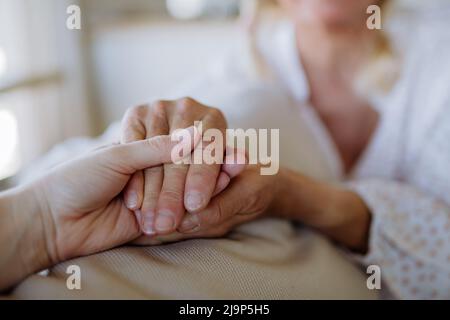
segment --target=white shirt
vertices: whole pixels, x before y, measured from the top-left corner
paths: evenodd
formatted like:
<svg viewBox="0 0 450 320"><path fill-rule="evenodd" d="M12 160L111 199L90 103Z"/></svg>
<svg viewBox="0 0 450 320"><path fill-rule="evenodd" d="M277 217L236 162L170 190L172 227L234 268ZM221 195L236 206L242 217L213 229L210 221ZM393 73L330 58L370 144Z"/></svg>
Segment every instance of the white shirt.
<svg viewBox="0 0 450 320"><path fill-rule="evenodd" d="M380 114L380 123L361 159L349 177L344 177L341 163L335 147L329 150L329 154L335 153L331 158L336 161L342 177L350 181L348 185L362 197L371 210L373 216L370 234L370 252L362 260L365 265L374 264L381 267L383 283L395 298L450 298L450 61L450 38L430 26L422 25L411 31L414 41L404 53L402 75L391 94L378 100L374 105ZM271 46L263 48L266 59L276 74L303 108L310 108L307 104L309 89L295 46L295 36L293 29L285 26L275 33L275 41L267 42Z"/></svg>
<svg viewBox="0 0 450 320"><path fill-rule="evenodd" d="M308 122L315 128L316 140L327 159L332 178L338 179L361 196L372 211L372 223L370 233L370 250L366 257L357 260L366 265L375 264L381 268L385 296L399 298L450 298L450 86L450 36L445 34L448 24L425 21L414 23L408 23L392 25L393 43L397 45L403 54L402 75L389 95L372 97L371 103L380 114L380 123L365 151L349 176L345 176L342 163L332 139L312 107L308 104L309 88L297 51L294 28L288 23L276 24L261 32L262 37L258 42L260 51L270 69L273 83L282 86L295 102L300 113L308 114ZM255 80L248 67L244 66L247 62L241 53L234 56L218 67L207 78L193 86L204 92L206 88L212 88L212 83L222 82L237 87ZM184 90L195 97L208 100L204 94L197 94L195 90ZM283 111L273 108L274 119ZM219 85L221 92L230 92Z"/></svg>

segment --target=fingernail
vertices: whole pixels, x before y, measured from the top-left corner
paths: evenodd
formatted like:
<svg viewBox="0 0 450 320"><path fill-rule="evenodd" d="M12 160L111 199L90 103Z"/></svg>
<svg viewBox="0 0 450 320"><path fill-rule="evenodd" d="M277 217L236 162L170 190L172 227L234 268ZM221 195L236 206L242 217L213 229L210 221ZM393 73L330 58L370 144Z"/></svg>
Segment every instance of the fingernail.
<svg viewBox="0 0 450 320"><path fill-rule="evenodd" d="M195 214L188 214L190 215L186 216L181 225L179 229L180 232L185 233L193 232L197 230L200 225L199 219L197 215Z"/></svg>
<svg viewBox="0 0 450 320"><path fill-rule="evenodd" d="M138 204L138 197L136 192L130 192L127 196L127 205L128 209L136 209Z"/></svg>
<svg viewBox="0 0 450 320"><path fill-rule="evenodd" d="M172 231L175 227L175 218L173 213L169 211L160 211L156 219L156 228L157 232L165 233L166 232Z"/></svg>
<svg viewBox="0 0 450 320"><path fill-rule="evenodd" d="M146 235L150 236L155 235L154 224L154 213L152 212L147 212L144 216L142 223L142 230Z"/></svg>
<svg viewBox="0 0 450 320"><path fill-rule="evenodd" d="M201 193L197 192L190 192L186 194L186 199L185 204L188 211L194 211L198 210L203 207L205 203L205 199L203 195Z"/></svg>

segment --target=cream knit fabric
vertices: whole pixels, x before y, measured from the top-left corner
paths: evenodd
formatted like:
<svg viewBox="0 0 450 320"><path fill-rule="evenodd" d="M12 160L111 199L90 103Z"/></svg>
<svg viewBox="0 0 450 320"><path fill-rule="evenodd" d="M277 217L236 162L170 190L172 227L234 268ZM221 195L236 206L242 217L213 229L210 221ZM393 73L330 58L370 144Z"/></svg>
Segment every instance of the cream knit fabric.
<svg viewBox="0 0 450 320"><path fill-rule="evenodd" d="M150 247L124 247L63 263L52 269L48 277L32 276L15 289L10 298L29 299L225 299L311 299L315 298L344 299L369 299L377 297L375 291L369 291L366 287L366 277L326 240L308 231L296 229L289 222L276 220L262 220L239 228L226 239L204 240L194 240L162 246ZM69 275L65 273L68 266L74 264L81 267L81 290L67 290L66 280Z"/></svg>

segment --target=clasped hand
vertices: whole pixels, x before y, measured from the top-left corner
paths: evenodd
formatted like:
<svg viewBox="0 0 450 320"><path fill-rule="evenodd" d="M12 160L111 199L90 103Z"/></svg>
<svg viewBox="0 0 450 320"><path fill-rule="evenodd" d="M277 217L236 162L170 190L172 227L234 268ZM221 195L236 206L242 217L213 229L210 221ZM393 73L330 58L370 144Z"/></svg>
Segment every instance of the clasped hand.
<svg viewBox="0 0 450 320"><path fill-rule="evenodd" d="M4 253L0 258L0 270L9 277L0 277L0 290L18 282L28 275L68 259L92 254L129 243L149 245L195 238L221 237L237 226L273 211L278 217L299 221L313 227L350 248L362 251L366 250L371 214L363 200L354 192L312 179L285 169L273 176L260 175L260 165L247 165L228 161L228 159L241 160L246 154L224 147L220 149L224 164L179 164L198 149L208 148L214 141L205 143L193 124L201 120L203 128L220 130L224 135L227 125L224 117L219 110L205 106L191 99L163 101L130 109L124 116L121 143L99 149L56 167L34 182L0 194L0 242L4 244ZM190 138L173 141L172 132L186 128ZM187 154L176 155L173 150L188 150Z"/></svg>
<svg viewBox="0 0 450 320"><path fill-rule="evenodd" d="M207 165L203 164L174 164L170 154L173 148L188 141L174 142L170 134L178 129L190 128L193 140L198 133L192 125L201 120L204 128L213 128L225 131L226 122L221 112L216 109L204 106L191 99L183 99L176 101L159 102L130 109L123 120L122 140L120 144L106 147L59 166L35 183L30 192L39 205L39 215L43 223L47 251L52 264L74 257L87 255L128 243L148 245L177 241L192 238L219 237L225 235L235 226L255 218L265 212L270 205L275 186L274 177L260 176L258 166L232 163ZM237 151L224 149L223 158ZM190 141L188 148L205 147L201 141L196 147Z"/></svg>
<svg viewBox="0 0 450 320"><path fill-rule="evenodd" d="M242 161L245 157L245 152L224 148L224 164L177 164L171 163L145 169L134 174L123 193L127 207L134 212L143 234L133 243L145 245L196 237L215 237L224 235L235 225L247 221L253 216L262 213L268 205L268 201L262 201L262 190L255 195L245 192L256 189L247 182L255 180L249 177L256 173L256 166L246 168ZM128 110L123 120L121 140L123 144L162 135L167 135L179 129L201 122L203 130L213 129L220 130L225 138L226 121L220 110L203 105L190 98L186 98L175 101L158 101L152 104L139 106ZM240 174L243 176L232 182L237 185L227 189L233 179ZM197 148L206 148L208 143L203 140ZM258 196L251 207L250 200ZM270 201L270 195L263 195ZM266 178L267 183L272 179Z"/></svg>

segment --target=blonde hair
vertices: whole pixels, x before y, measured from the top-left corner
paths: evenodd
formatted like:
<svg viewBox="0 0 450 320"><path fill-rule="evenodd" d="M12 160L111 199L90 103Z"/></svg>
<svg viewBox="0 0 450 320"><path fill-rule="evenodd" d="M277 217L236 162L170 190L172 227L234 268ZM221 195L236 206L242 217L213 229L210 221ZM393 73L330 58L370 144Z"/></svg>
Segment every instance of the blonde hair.
<svg viewBox="0 0 450 320"><path fill-rule="evenodd" d="M371 55L366 65L361 68L358 75L355 80L356 89L363 95L371 95L379 93L384 94L388 93L394 86L398 79L400 71L400 61L398 52L395 52L388 34L385 30L382 29L373 31L377 32ZM380 3L383 15L383 22L389 18L391 1L389 0L382 0Z"/></svg>
<svg viewBox="0 0 450 320"><path fill-rule="evenodd" d="M271 77L272 73L267 64L260 50L258 43L258 36L259 28L263 21L272 20L277 12L278 7L275 0L245 0L241 2L241 22L243 23L245 30L243 47L245 48L246 56L246 65L250 74L261 79L266 79Z"/></svg>

